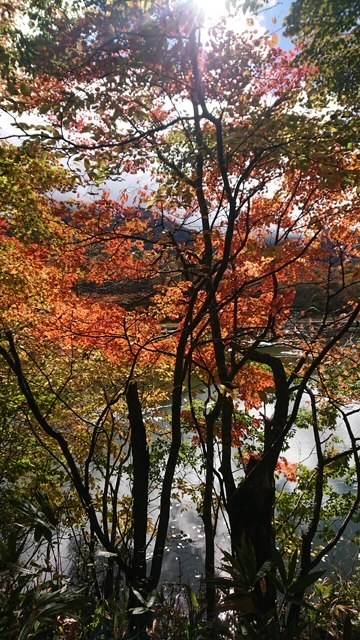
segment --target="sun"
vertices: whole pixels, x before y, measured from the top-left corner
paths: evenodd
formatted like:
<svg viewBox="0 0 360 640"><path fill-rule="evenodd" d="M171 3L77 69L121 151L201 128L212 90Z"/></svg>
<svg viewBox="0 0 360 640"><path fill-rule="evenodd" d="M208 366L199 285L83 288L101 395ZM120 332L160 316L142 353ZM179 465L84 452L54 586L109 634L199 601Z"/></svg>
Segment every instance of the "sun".
<svg viewBox="0 0 360 640"><path fill-rule="evenodd" d="M236 9L232 6L229 10L229 0L191 0L196 7L200 10L203 16L205 30L212 26L215 23L222 19L226 19L226 24L235 32L239 33L250 28L256 29L260 26L258 19L251 18L251 24L250 21L249 14L243 12L237 5Z"/></svg>
<svg viewBox="0 0 360 640"><path fill-rule="evenodd" d="M210 21L215 21L219 19L227 14L226 4L226 0L194 0L195 4L201 9L204 14L205 18Z"/></svg>

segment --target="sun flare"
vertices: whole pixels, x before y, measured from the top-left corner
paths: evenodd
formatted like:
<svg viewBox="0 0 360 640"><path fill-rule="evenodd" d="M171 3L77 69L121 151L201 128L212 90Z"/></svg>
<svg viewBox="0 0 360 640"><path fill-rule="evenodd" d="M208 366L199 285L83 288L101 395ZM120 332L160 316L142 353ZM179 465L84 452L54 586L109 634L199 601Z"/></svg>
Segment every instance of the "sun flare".
<svg viewBox="0 0 360 640"><path fill-rule="evenodd" d="M226 0L195 0L196 4L203 12L205 16L208 20L213 21L218 19L225 15L226 15L227 11L226 6Z"/></svg>
<svg viewBox="0 0 360 640"><path fill-rule="evenodd" d="M204 18L204 23L203 25L206 29L223 18L226 18L227 25L236 32L242 32L246 30L263 30L263 29L258 19L250 16L241 10L233 11L228 9L227 4L228 4L227 0L192 0L201 12Z"/></svg>

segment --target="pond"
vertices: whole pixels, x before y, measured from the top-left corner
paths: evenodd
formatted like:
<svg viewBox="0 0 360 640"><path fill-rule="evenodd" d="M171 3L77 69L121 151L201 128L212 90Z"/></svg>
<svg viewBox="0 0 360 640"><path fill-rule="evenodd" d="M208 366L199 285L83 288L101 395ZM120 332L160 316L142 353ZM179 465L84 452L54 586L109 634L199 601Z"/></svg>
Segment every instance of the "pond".
<svg viewBox="0 0 360 640"><path fill-rule="evenodd" d="M171 509L169 537L164 560L162 579L166 581L190 583L194 588L199 585L203 577L204 565L204 530L202 521L190 499L186 497L180 502L174 502ZM324 568L337 570L342 576L351 575L360 558L358 546L351 541L360 528L359 524L351 522L334 550L322 560ZM302 428L295 430L285 454L288 462L302 464L309 468L313 468L318 465L312 428ZM221 565L222 551L230 548L230 535L224 519L219 516L215 542L216 556L216 566ZM336 435L339 440L338 445L339 450L352 448L345 424L339 419L336 425ZM346 411L353 412L349 418L350 424L355 433L360 432L360 406L348 406ZM293 358L293 353L278 345L262 345L267 351L289 360ZM341 495L350 489L341 477L330 482L335 491ZM277 482L277 488L287 491L293 491L296 485L280 477ZM193 470L189 469L186 477L187 482L196 484L199 480ZM324 443L334 432L332 428L322 431L321 438ZM270 417L274 406L269 402L263 407L263 412ZM305 397L301 404L301 409L311 410L310 401ZM215 460L215 465L218 469L221 461ZM238 451L234 449L234 459ZM244 409L240 403L238 409ZM335 527L340 523L333 522ZM202 397L200 392L197 397ZM252 412L254 416L259 414ZM241 480L240 474L237 480Z"/></svg>
<svg viewBox="0 0 360 640"><path fill-rule="evenodd" d="M163 582L191 585L193 589L198 589L204 576L204 543L205 537L203 524L194 504L189 496L185 495L180 500L173 500L170 516L168 538L165 550L162 574L161 578ZM336 548L323 562L325 567L338 569L343 575L351 573L358 559L358 547L352 543L351 539L358 529L357 524L351 523ZM317 462L313 434L310 428L297 429L290 441L285 455L289 462L301 463L310 468L316 466ZM226 522L220 513L218 521L215 543L216 566L220 567L223 550L230 550L230 537ZM60 547L61 565L65 573L71 571L73 555L70 533L64 537ZM166 416L167 406L163 405L154 409L144 417L156 416L159 429L167 427ZM339 421L336 427L336 434L343 443L338 445L347 449L350 445L348 434L344 424ZM181 470L187 482L195 486L199 484L199 478L193 467ZM294 491L295 484L280 477L277 482L278 488L287 491ZM351 408L355 411L350 418L351 426L358 431L360 422L359 414L354 410L360 410L360 406ZM333 482L333 486L340 495L349 489L341 478L340 478ZM263 413L270 416L274 407L269 401L263 408ZM301 405L302 409L310 409L310 405L306 397ZM106 554L101 555L101 550L98 560L99 564L106 563ZM322 432L323 442L331 435L331 430ZM292 354L283 350L280 355L291 359ZM129 494L130 490L128 483L124 483L123 492ZM197 394L197 399L205 399L200 390ZM215 461L216 468L221 467L218 457ZM237 482L241 480L241 471L237 475ZM237 451L234 448L234 469ZM150 560L152 550L150 546L148 552ZM244 409L240 402L237 409ZM277 346L276 353L278 354L281 347ZM269 346L274 354L275 349ZM183 404L186 408L186 398ZM256 418L256 412L252 412ZM152 505L156 508L156 503Z"/></svg>

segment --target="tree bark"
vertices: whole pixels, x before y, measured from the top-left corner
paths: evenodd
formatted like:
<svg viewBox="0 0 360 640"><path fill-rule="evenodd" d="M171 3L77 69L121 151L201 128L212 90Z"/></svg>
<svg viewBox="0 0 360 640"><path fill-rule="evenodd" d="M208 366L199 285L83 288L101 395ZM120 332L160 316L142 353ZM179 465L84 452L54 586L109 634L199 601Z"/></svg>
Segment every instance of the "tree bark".
<svg viewBox="0 0 360 640"><path fill-rule="evenodd" d="M246 478L233 493L228 503L232 547L234 555L241 553L241 548L244 537L253 547L256 559L256 568L260 569L264 563L271 560L275 546L275 538L272 524L274 507L275 489L273 476L264 464L251 458L246 471ZM254 604L259 613L266 613L275 608L275 593L266 577L255 589Z"/></svg>
<svg viewBox="0 0 360 640"><path fill-rule="evenodd" d="M129 617L129 637L137 634L146 638L147 634L146 629L150 623L148 614L133 615L131 610L142 605L135 594L134 589L146 599L148 595L146 560L148 513L149 471L149 454L146 435L146 430L142 414L141 404L139 399L137 386L136 382L130 382L127 389L126 397L129 414L130 430L131 434L130 439L132 455L133 469L132 501L133 531L133 543L132 574L130 584L130 592L128 605Z"/></svg>
<svg viewBox="0 0 360 640"><path fill-rule="evenodd" d="M212 515L212 506L214 475L213 471L214 461L214 425L215 415L212 413L206 417L206 472L205 487L203 509L203 518L205 537L205 569L206 591L206 607L207 619L210 623L214 620L215 616L216 597L214 580L215 574L215 553L214 538L215 534Z"/></svg>

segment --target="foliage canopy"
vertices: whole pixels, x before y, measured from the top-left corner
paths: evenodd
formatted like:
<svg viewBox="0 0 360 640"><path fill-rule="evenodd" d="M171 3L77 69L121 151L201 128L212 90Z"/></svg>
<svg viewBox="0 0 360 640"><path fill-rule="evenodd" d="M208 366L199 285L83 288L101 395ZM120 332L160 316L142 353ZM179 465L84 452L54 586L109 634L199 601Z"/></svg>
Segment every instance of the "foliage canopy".
<svg viewBox="0 0 360 640"><path fill-rule="evenodd" d="M10 402L1 401L2 429L8 448L5 453L5 482L16 482L32 500L40 490L50 492L57 523L84 544L88 596L94 602L116 602L128 588L128 638L147 632L155 611L151 592L158 587L163 566L172 502L190 494L204 525L207 630L220 639L218 608L235 610L233 637L276 637L277 633L297 634L307 590L319 577L318 565L334 549L358 511L360 499L360 464L354 418L359 398L357 325L359 310L359 151L354 133L358 125L342 107L309 108L308 89L318 72L252 28L240 33L221 21L205 32L201 12L189 3L100 2L56 3L44 1L27 4L29 29L21 35L16 11L3 2L4 41L1 106L18 128L1 144L0 249L1 375L8 387ZM220 518L228 524L233 554L225 555L228 579L215 577L215 536ZM316 461L310 470L287 457L291 442L304 431L312 438ZM16 449L14 428L24 435L24 443L47 472L27 483L29 460ZM62 196L82 183L94 187L111 178L113 193L102 192L95 197ZM275 486L279 477L296 487L277 496ZM17 464L8 467L6 460L15 442ZM343 496L333 485L340 477L346 481ZM35 530L51 544L48 526ZM92 607L90 627L95 628L99 609ZM196 619L197 601L189 594L189 606ZM135 196L127 185L134 177L139 180ZM106 569L98 568L96 552L106 559ZM353 93L352 79L346 90L350 106ZM289 23L296 30L296 5ZM273 524L284 517L287 529ZM277 545L288 555L284 564ZM346 63L356 73L354 58ZM232 589L240 601L234 606Z"/></svg>

